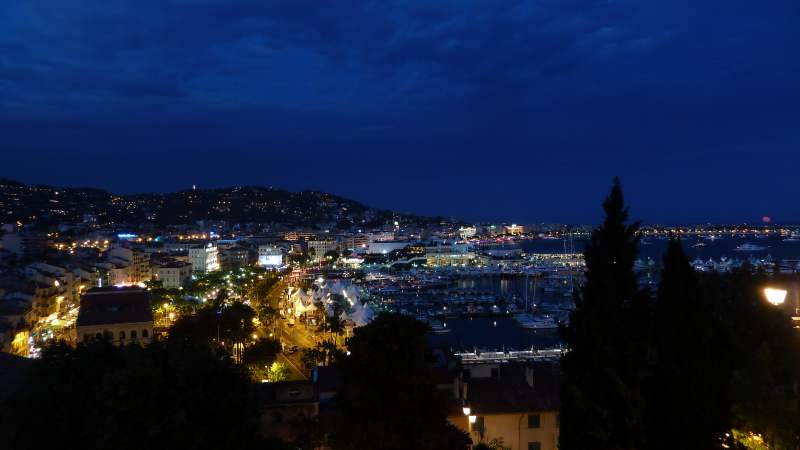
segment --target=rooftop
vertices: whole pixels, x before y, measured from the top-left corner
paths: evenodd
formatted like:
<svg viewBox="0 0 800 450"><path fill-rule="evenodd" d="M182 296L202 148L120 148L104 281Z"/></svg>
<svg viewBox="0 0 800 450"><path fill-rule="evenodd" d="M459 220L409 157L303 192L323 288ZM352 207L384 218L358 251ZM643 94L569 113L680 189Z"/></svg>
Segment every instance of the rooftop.
<svg viewBox="0 0 800 450"><path fill-rule="evenodd" d="M149 293L145 290L137 287L133 288L123 288L110 287L106 288L95 288L88 291L81 297L77 326L126 323L149 322L153 320L150 303Z"/></svg>
<svg viewBox="0 0 800 450"><path fill-rule="evenodd" d="M516 413L542 411L555 411L559 409L560 376L557 364L548 362L526 363L511 362L500 365L497 376L488 378L472 378L468 380L467 400L475 414L491 414ZM526 379L526 370L532 370L532 378Z"/></svg>

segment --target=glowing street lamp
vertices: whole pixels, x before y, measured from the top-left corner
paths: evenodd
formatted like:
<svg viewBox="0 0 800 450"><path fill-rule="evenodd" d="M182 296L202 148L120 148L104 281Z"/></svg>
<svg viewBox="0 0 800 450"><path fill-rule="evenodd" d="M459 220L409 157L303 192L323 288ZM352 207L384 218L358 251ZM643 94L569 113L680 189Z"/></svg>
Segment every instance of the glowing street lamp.
<svg viewBox="0 0 800 450"><path fill-rule="evenodd" d="M477 419L477 416L475 415L469 415L468 418L470 424L472 424L476 423Z"/></svg>
<svg viewBox="0 0 800 450"><path fill-rule="evenodd" d="M765 296L768 302L776 306L782 305L785 301L787 295L787 291L783 289L765 288L764 291Z"/></svg>
<svg viewBox="0 0 800 450"><path fill-rule="evenodd" d="M470 416L471 410L472 409L468 406L464 406L462 409L464 415L466 416Z"/></svg>

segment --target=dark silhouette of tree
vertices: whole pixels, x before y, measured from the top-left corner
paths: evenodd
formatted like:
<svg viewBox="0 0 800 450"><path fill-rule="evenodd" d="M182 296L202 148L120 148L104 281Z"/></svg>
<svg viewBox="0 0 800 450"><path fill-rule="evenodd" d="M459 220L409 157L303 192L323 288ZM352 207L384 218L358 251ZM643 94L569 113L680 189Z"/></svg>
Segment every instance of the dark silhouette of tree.
<svg viewBox="0 0 800 450"><path fill-rule="evenodd" d="M177 341L223 348L230 352L239 344L243 349L245 343L251 342L254 329L253 319L256 315L255 311L244 303L238 302L226 306L216 301L199 310L193 315L181 316L169 330L169 340L173 342Z"/></svg>
<svg viewBox="0 0 800 450"><path fill-rule="evenodd" d="M602 204L606 215L602 225L594 231L585 252L587 270L586 282L576 300L576 307L571 316L569 326L562 330L569 349L562 362L563 371L560 446L562 450L606 449L642 449L646 443L646 385L652 352L649 343L651 315L648 296L639 290L633 268L638 252L638 223L629 224L620 181L615 177L610 193Z"/></svg>
<svg viewBox="0 0 800 450"><path fill-rule="evenodd" d="M765 301L763 288L779 281L765 273L755 274L739 272L719 279L711 295L719 296L718 304L728 309L728 320L717 326L720 336L713 350L722 353L725 358L721 362L727 366L726 380L727 396L730 403L729 426L738 432L758 434L770 448L785 449L800 448L798 397L797 387L800 383L800 362L797 351L800 346L800 337L785 312Z"/></svg>
<svg viewBox="0 0 800 450"><path fill-rule="evenodd" d="M342 383L336 397L337 419L331 438L335 450L386 450L395 449L465 450L469 444L469 436L447 423L448 409L445 394L437 390L432 377L432 364L434 360L426 340L427 326L413 318L397 315L381 315L368 325L357 329L349 345L351 354L337 364L342 376Z"/></svg>
<svg viewBox="0 0 800 450"><path fill-rule="evenodd" d="M334 365L345 357L347 354L333 343L325 341L317 344L316 347L305 349L303 351L300 359L306 370L310 371L315 367L320 365L325 366Z"/></svg>
<svg viewBox="0 0 800 450"><path fill-rule="evenodd" d="M271 364L277 357L281 350L280 342L274 339L264 338L260 338L252 345L245 348L243 352L243 363L246 365L256 365L263 366Z"/></svg>
<svg viewBox="0 0 800 450"><path fill-rule="evenodd" d="M728 379L725 373L719 371L726 365L717 363L712 338L714 318L708 297L698 298L698 279L684 252L679 237L671 236L664 256L660 284L657 292L655 312L654 343L657 356L652 378L649 430L649 449L674 449L675 440L667 438L679 430L681 446L686 449L706 449L716 447L719 443L719 438L725 431L726 405L719 401L725 389L720 381Z"/></svg>
<svg viewBox="0 0 800 450"><path fill-rule="evenodd" d="M204 345L216 348L215 344L219 330L220 340L223 336L220 327L220 315L217 308L211 305L204 308L199 309L195 315L190 315L182 316L172 325L168 331L168 337L170 342L177 342L190 343L194 345Z"/></svg>
<svg viewBox="0 0 800 450"><path fill-rule="evenodd" d="M211 352L208 348L182 344L167 344L155 343L143 348L135 345L119 348L102 340L73 348L63 344L57 344L45 350L41 359L35 362L24 387L0 407L0 426L5 448L19 449L64 448L138 450L146 448L218 449L248 449L257 444L258 406L246 375L226 358Z"/></svg>

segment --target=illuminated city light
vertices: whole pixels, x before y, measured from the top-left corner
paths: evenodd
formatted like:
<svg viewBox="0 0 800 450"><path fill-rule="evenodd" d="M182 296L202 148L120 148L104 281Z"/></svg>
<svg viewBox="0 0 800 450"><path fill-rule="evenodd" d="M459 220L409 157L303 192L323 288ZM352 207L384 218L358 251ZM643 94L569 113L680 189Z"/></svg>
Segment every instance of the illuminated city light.
<svg viewBox="0 0 800 450"><path fill-rule="evenodd" d="M787 291L783 289L769 288L765 288L764 293L768 302L776 306L781 305L784 303L787 295Z"/></svg>

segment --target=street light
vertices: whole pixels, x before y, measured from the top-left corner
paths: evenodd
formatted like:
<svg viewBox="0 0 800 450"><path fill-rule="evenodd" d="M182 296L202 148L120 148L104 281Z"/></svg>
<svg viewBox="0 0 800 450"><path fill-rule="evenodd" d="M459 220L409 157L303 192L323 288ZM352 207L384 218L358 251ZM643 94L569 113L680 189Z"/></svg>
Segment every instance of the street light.
<svg viewBox="0 0 800 450"><path fill-rule="evenodd" d="M782 305L785 301L787 295L787 291L785 289L765 288L764 291L765 296L768 302L776 306Z"/></svg>
<svg viewBox="0 0 800 450"><path fill-rule="evenodd" d="M468 406L464 406L462 409L463 413L465 416L469 416L471 412L471 408Z"/></svg>

